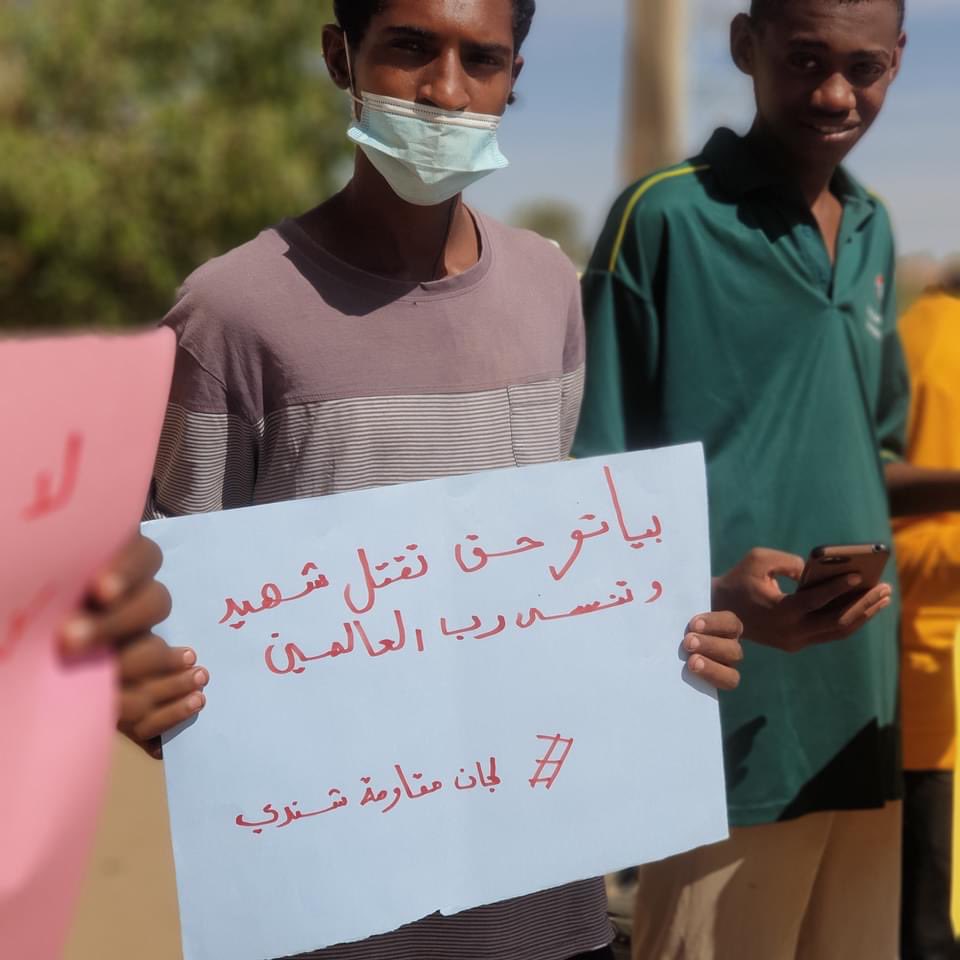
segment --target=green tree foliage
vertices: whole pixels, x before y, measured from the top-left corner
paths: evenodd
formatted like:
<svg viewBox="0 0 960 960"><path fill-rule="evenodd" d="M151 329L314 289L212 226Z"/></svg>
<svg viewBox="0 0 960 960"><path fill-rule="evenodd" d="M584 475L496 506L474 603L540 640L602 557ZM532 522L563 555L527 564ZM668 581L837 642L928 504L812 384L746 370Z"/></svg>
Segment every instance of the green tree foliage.
<svg viewBox="0 0 960 960"><path fill-rule="evenodd" d="M332 192L348 158L346 98L329 83L321 57L321 28L332 19L329 1L303 0L0 0L0 327L142 324L156 318L168 308L177 285L198 264L244 241L281 216L309 208Z"/></svg>

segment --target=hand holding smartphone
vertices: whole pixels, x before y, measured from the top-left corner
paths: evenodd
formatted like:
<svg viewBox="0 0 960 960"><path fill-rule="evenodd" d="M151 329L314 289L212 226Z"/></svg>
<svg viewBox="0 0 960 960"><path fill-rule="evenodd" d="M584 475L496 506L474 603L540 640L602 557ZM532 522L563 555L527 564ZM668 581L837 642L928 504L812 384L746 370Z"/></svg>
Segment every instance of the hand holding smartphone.
<svg viewBox="0 0 960 960"><path fill-rule="evenodd" d="M892 587L879 582L891 553L885 545L873 543L817 547L805 563L800 556L766 548L754 548L734 567L714 581L714 605L734 611L745 625L744 636L749 640L789 653L796 653L815 645L844 639L853 635L892 602ZM784 592L781 584L785 579L801 584L793 593Z"/></svg>
<svg viewBox="0 0 960 960"><path fill-rule="evenodd" d="M890 547L881 543L819 546L812 550L801 576L798 588L799 592L838 577L857 575L862 579L859 585L850 588L849 594L864 594L879 584L890 556Z"/></svg>

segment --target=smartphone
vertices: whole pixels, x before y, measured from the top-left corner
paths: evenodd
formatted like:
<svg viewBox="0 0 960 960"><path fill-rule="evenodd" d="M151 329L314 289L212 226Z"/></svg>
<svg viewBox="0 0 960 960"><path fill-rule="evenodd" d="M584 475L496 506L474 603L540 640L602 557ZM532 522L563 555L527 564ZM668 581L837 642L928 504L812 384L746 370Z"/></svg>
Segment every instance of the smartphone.
<svg viewBox="0 0 960 960"><path fill-rule="evenodd" d="M879 584L890 555L890 548L881 542L871 544L833 545L820 546L812 550L801 577L798 590L802 590L840 576L859 575L863 583L849 591L860 593L868 591Z"/></svg>

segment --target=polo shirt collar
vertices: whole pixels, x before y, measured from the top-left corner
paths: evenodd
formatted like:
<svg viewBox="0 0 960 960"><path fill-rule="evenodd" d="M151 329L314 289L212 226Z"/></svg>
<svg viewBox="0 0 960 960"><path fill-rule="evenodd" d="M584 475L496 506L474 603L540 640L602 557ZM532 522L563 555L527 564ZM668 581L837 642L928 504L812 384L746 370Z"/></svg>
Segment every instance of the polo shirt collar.
<svg viewBox="0 0 960 960"><path fill-rule="evenodd" d="M752 192L777 186L783 183L783 176L776 169L765 163L757 152L744 139L728 128L718 128L711 137L703 151L703 158L708 163L724 190L735 199L739 199Z"/></svg>
<svg viewBox="0 0 960 960"><path fill-rule="evenodd" d="M878 201L841 165L836 172L834 179L834 191L842 199L846 213L854 219L854 226L858 228L864 225L875 213Z"/></svg>
<svg viewBox="0 0 960 960"><path fill-rule="evenodd" d="M703 151L702 158L710 166L723 189L734 199L738 200L753 192L788 187L783 174L767 163L745 138L726 128L719 128L712 136ZM876 201L842 165L837 171L834 180L834 189L855 221L857 227L861 226L875 213Z"/></svg>

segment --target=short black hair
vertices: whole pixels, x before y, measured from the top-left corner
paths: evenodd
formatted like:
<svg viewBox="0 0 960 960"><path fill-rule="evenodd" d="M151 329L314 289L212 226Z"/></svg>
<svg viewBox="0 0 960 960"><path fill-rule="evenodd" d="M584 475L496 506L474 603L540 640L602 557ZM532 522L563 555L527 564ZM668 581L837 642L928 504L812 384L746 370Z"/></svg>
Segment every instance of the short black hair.
<svg viewBox="0 0 960 960"><path fill-rule="evenodd" d="M751 0L750 16L754 21L770 20L774 19L790 0ZM906 6L906 0L891 0L897 7L899 27L902 29L905 20ZM865 0L834 0L838 3L847 4L865 2Z"/></svg>
<svg viewBox="0 0 960 960"><path fill-rule="evenodd" d="M348 37L352 45L358 45L362 40L374 15L381 13L387 0L334 0L334 10L337 21ZM536 0L512 0L513 6L514 51L519 52L530 31L536 10Z"/></svg>

